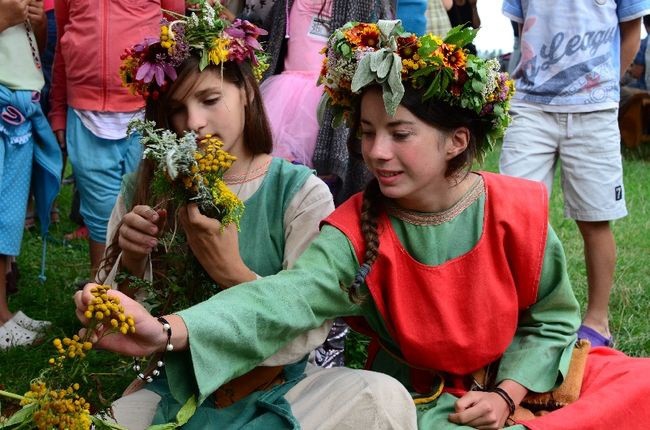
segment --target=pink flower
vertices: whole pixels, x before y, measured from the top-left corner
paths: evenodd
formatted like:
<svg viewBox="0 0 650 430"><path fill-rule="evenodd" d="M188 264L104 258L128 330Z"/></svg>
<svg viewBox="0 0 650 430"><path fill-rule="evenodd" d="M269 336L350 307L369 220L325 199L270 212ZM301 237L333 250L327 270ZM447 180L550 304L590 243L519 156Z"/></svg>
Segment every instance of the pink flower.
<svg viewBox="0 0 650 430"><path fill-rule="evenodd" d="M257 65L257 60L254 54L255 50L261 50L262 46L257 39L260 35L268 35L267 31L256 26L248 21L237 18L224 32L234 39L230 48L229 59L234 61L241 62L249 57L253 65Z"/></svg>

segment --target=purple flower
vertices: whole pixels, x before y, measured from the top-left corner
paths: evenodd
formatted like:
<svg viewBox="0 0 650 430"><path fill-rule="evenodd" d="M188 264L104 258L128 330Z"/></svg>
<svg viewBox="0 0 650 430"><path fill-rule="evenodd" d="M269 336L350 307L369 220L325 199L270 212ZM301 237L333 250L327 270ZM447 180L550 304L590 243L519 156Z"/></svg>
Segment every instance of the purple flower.
<svg viewBox="0 0 650 430"><path fill-rule="evenodd" d="M268 35L267 31L256 26L248 21L237 18L224 32L233 38L230 49L229 59L240 62L249 57L253 65L257 65L257 60L255 56L254 51L263 49L257 38L261 35Z"/></svg>

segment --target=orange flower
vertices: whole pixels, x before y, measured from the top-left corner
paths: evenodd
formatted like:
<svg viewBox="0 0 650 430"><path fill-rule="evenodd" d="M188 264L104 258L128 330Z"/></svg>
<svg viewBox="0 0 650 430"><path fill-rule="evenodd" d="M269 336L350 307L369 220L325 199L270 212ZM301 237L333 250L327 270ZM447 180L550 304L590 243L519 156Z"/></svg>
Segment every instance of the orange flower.
<svg viewBox="0 0 650 430"><path fill-rule="evenodd" d="M466 60L466 56L465 52L461 49L456 49L448 55L447 58L448 67L450 67L455 70L461 69L465 66Z"/></svg>
<svg viewBox="0 0 650 430"><path fill-rule="evenodd" d="M352 44L356 46L371 47L378 46L380 34L378 27L374 24L361 23L348 30L345 34L346 39Z"/></svg>

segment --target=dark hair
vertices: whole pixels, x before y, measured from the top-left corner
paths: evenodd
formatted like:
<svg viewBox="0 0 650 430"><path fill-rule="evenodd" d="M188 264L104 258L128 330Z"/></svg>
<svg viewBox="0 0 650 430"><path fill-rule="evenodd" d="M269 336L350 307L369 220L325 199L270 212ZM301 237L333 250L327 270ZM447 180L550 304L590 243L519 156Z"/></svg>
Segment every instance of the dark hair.
<svg viewBox="0 0 650 430"><path fill-rule="evenodd" d="M244 145L251 154L272 153L272 135L265 111L258 85L250 65L246 61L240 64L230 61L218 66L211 65L199 72L199 58L193 55L176 68L177 78L167 91L163 92L157 100L147 99L145 111L145 119L156 122L156 127L170 129L169 98L176 88L199 73L218 73L227 81L244 88L246 99L250 101L245 106L244 118L243 141ZM136 178L129 204L131 208L137 205L145 204L154 207L160 202L154 202L150 187L154 173L154 166L152 162L146 159L141 161ZM107 273L115 262L120 251L118 243L118 225L107 249L98 273ZM167 211L168 217L172 217L176 208L167 205Z"/></svg>
<svg viewBox="0 0 650 430"><path fill-rule="evenodd" d="M441 101L433 99L422 101L423 89L415 89L409 85L405 85L405 93L400 104L422 121L445 132L451 132L460 127L466 127L470 133L468 145L466 149L448 162L445 177L449 178L460 173L467 175L475 161L481 161L482 151L480 149L485 142L487 133L491 127L489 119L479 117L476 113L470 110L453 106ZM382 195L377 180L373 178L364 190L361 211L361 229L366 247L363 258L354 280L349 287L343 286L352 302L361 303L364 298L360 292L360 288L378 255L379 241L379 235L377 229L377 222L382 206ZM360 106L356 106L353 130L349 143L351 154L360 154L358 133L360 118Z"/></svg>

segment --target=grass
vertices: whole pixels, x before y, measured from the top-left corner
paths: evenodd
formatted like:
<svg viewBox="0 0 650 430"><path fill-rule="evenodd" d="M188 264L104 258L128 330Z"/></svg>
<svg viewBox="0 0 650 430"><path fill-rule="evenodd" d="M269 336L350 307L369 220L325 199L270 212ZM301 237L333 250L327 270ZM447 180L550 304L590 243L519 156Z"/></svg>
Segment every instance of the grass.
<svg viewBox="0 0 650 430"><path fill-rule="evenodd" d="M61 222L51 227L51 237L48 242L47 279L43 284L38 279L40 265L41 239L36 231L26 232L18 262L21 275L18 292L10 297L11 310L21 309L34 318L50 320L55 326L47 335L45 342L36 346L0 351L0 388L21 394L28 390L30 380L36 377L54 351L51 345L52 338L75 334L79 327L74 312L72 297L78 283L89 277L87 241L64 242L63 235L76 227L67 217L71 202L71 186L64 186L58 201L62 216ZM612 329L618 349L635 356L650 356L650 323L647 318L647 311L650 307L650 287L647 281L650 276L650 150L625 152L624 165L626 193L629 216L612 224L618 245L618 264L610 309ZM564 244L568 262L569 274L579 301L584 306L586 295L586 280L581 239L574 221L563 218L561 192L556 188L552 194L551 224ZM91 360L90 367L98 374L93 378L100 382L102 397L114 399L135 376L128 368L129 361L110 353L101 351ZM363 353L359 338L355 336L349 347L351 364L359 365ZM487 159L484 170L497 171L498 151L493 151ZM0 414L8 415L15 409L15 405L0 398Z"/></svg>

